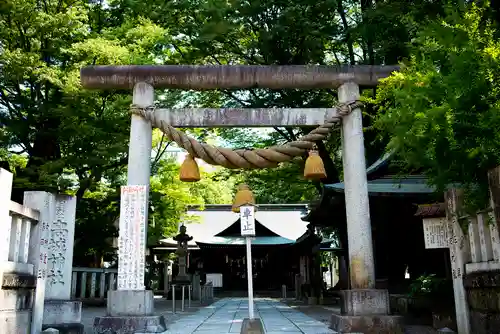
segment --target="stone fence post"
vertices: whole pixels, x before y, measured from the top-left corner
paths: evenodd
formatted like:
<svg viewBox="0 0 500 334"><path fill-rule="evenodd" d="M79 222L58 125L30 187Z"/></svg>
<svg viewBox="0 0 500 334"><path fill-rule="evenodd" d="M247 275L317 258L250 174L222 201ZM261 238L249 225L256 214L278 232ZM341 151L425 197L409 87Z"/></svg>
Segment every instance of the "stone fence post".
<svg viewBox="0 0 500 334"><path fill-rule="evenodd" d="M462 192L457 189L450 189L445 193L446 211L448 226L449 247L454 294L457 328L459 334L471 334L470 326L469 311L464 283L465 271L465 266L470 256L469 243L459 223Z"/></svg>

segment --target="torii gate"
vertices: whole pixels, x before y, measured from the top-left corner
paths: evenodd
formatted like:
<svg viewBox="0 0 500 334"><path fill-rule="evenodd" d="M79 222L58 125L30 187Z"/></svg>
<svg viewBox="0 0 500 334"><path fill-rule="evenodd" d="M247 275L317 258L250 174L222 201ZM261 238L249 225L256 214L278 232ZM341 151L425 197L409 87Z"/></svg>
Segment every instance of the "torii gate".
<svg viewBox="0 0 500 334"><path fill-rule="evenodd" d="M127 184L144 190L144 195L136 198L141 202L136 204L146 211L133 223L147 226L147 210L150 176L150 161L152 145L152 125L158 126L167 124L173 127L233 127L314 126L336 117L341 118L342 128L342 151L344 175L351 290L343 291L341 316L332 315L332 329L345 333L358 332L397 333L401 328L401 317L389 315L389 291L375 289L375 276L366 171L365 152L361 110L357 106L342 114L338 108L306 109L174 109L154 109L154 88L206 90L211 89L249 89L254 88L287 89L338 89L338 101L345 105L358 100L360 95L359 86L375 87L379 81L400 68L393 66L348 66L340 67L318 66L132 66L98 66L86 67L81 70L82 87L94 89L133 89L133 103L135 107L142 109L142 113L132 113ZM164 318L153 315L153 293L144 289L144 273L137 269L144 265L144 252L146 231L140 233L141 248L127 259L122 256L119 262L119 272L125 272L124 268L134 264L137 270L127 273L133 276L132 280L119 282L118 291L108 291L108 316L96 318L94 328L98 334L128 326L132 333L148 327L150 333L155 327L158 333L165 331ZM124 205L123 191L120 215L130 214L130 208ZM211 164L215 160L200 153L197 157L208 159ZM119 254L127 252L120 245Z"/></svg>

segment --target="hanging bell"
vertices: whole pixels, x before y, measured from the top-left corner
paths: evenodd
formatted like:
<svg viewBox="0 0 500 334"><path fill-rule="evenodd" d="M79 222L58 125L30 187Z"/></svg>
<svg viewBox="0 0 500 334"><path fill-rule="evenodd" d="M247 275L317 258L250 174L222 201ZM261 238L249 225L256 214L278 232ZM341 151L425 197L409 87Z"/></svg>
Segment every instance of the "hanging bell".
<svg viewBox="0 0 500 334"><path fill-rule="evenodd" d="M252 192L246 184L242 184L238 186L238 190L234 198L233 204L232 207L232 211L238 213L240 212L240 206L244 205L249 204L255 205L255 200Z"/></svg>
<svg viewBox="0 0 500 334"><path fill-rule="evenodd" d="M188 154L182 164L180 168L179 177L181 181L186 182L196 182L200 180L200 175L199 168L196 161L195 160L190 154Z"/></svg>
<svg viewBox="0 0 500 334"><path fill-rule="evenodd" d="M305 163L304 171L304 175L305 179L312 180L317 180L322 179L327 177L323 162L319 155L318 151L313 149L314 150L309 151L309 155Z"/></svg>

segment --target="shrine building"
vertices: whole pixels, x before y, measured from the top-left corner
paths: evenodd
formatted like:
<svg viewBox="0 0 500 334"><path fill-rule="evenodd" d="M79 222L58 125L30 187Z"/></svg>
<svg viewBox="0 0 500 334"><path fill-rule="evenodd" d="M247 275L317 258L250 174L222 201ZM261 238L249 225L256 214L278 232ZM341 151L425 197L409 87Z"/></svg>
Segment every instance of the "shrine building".
<svg viewBox="0 0 500 334"><path fill-rule="evenodd" d="M187 213L194 222L186 223L187 234L194 238L188 242L189 255L188 266L190 273L204 273L207 280L212 281L216 289L224 291L247 291L245 240L241 235L241 231L239 213L233 213L231 205L213 205L189 206ZM308 232L308 223L302 220L309 210L306 204L264 204L258 205L255 215L256 235L252 241L253 282L256 293L270 291L280 291L282 285L286 285L289 290L294 288L296 274L300 273L300 250L297 246L296 241ZM161 244L154 248L155 253L176 251L177 243L171 238L161 240ZM175 267L173 274L175 278Z"/></svg>

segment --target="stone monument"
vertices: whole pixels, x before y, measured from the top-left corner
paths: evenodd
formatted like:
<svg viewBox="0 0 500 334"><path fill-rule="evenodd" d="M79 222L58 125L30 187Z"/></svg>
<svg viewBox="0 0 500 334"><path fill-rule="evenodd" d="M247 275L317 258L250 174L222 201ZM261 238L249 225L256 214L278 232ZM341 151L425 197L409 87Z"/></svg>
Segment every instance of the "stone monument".
<svg viewBox="0 0 500 334"><path fill-rule="evenodd" d="M64 195L56 195L55 208L55 218L50 222L49 233L47 275L44 309L43 328L51 328L59 330L60 333L83 333L83 324L81 323L82 305L81 301L70 300L73 259L76 210L76 197Z"/></svg>
<svg viewBox="0 0 500 334"><path fill-rule="evenodd" d="M188 242L194 238L186 233L187 228L183 223L180 227L180 231L178 235L173 238L178 244L177 248L176 253L178 257L178 275L174 278L173 283L176 284L191 284L189 277L186 272L188 251Z"/></svg>

